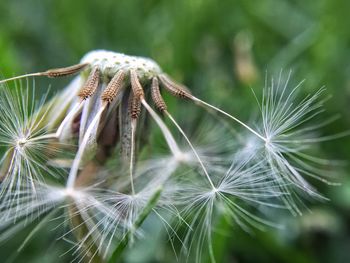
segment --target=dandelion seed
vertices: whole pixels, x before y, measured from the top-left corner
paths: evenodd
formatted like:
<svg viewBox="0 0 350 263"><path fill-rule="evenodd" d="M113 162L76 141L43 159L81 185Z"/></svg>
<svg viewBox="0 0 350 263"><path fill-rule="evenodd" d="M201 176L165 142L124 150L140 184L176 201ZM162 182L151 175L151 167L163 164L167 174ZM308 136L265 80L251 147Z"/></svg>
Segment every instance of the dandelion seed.
<svg viewBox="0 0 350 263"><path fill-rule="evenodd" d="M4 241L14 235L28 224L38 219L43 220L52 212L58 215L61 210L61 214L53 220L60 224L58 225L70 225L70 229L61 238L65 238L72 235L78 240L72 248L72 252L76 259L100 257L105 256L110 252L110 247L112 243L116 239L120 241L133 224L143 205L147 203L147 196L138 195L133 197L118 193L101 189L96 186L92 186L85 188L68 188L57 186L51 186L47 184L36 184L37 194L33 195L31 189L24 189L16 193L20 196L15 204L9 201L2 201L0 208L2 213L0 229L3 230L0 237L0 241ZM136 228L134 233L137 234ZM15 221L16 225L12 225Z"/></svg>
<svg viewBox="0 0 350 263"><path fill-rule="evenodd" d="M298 89L300 89L302 82L289 91L289 81L291 72L284 82L281 73L276 84L273 79L271 84L264 89L263 98L260 105L261 113L261 133L268 139L262 148L264 152L262 154L266 156L267 164L270 168L277 184L281 184L281 190L285 192L289 192L291 196L286 196L284 201L289 207L292 212L301 213L295 201L298 200L297 193L304 192L311 196L316 198L325 199L303 176L308 176L327 183L324 172L312 165L314 164L318 166L323 165L321 159L309 155L305 152L311 147L313 142L319 142L324 140L324 137L315 137L317 129L329 121L315 125L305 126L306 122L309 122L323 111L322 107L324 100L319 99L325 89L321 89L313 95L309 95L303 99L300 103L295 102ZM340 134L342 137L346 134Z"/></svg>
<svg viewBox="0 0 350 263"><path fill-rule="evenodd" d="M251 167L250 160L240 161L236 160L236 162L232 163L226 172L216 177L214 182L215 188L212 188L200 183L190 185L186 180L182 184L181 190L177 193L176 198L179 206L184 208L179 212L188 223L193 231L189 231L185 236L184 241L188 249L193 251L197 262L202 262L203 249L206 244L209 249L209 254L212 262L215 262L211 240L211 236L215 228L215 223L220 216L224 217L230 223L234 222L248 232L251 231L250 227L263 229L267 226L275 226L274 224L250 212L247 205L253 207L265 206L270 207L283 208L279 205L271 201L284 194L273 188L273 181L266 170L261 170L261 164L256 164Z"/></svg>
<svg viewBox="0 0 350 263"><path fill-rule="evenodd" d="M0 109L2 113L0 117L0 146L6 149L0 161L1 168L0 175L1 186L0 191L0 195L1 199L7 199L10 195L14 202L16 190L20 192L23 188L32 187L32 191L36 192L35 185L35 181L45 181L42 172L44 169L49 177L59 177L59 171L52 171L52 169L47 169L45 165L49 158L59 152L59 147L52 143L52 135L47 132L45 122L50 106L49 104L44 106L46 95L39 102L35 100L34 93L28 87L24 88L18 85L15 89L11 90L7 87L3 87L0 91ZM11 191L15 192L7 196Z"/></svg>

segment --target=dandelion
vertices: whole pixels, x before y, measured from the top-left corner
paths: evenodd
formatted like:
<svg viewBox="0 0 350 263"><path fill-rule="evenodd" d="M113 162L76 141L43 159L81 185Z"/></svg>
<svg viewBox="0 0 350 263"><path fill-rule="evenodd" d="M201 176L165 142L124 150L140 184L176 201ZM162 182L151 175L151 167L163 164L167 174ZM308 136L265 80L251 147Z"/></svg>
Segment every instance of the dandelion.
<svg viewBox="0 0 350 263"><path fill-rule="evenodd" d="M211 261L216 262L211 242L216 220L222 216L246 230L274 225L269 221L261 217L258 210L262 207L289 209L294 213L301 213L297 203L301 193L314 197L321 196L303 176L309 176L325 181L317 168L310 163L327 163L306 153L306 143L319 142L331 137L309 139L305 137L323 124L318 124L308 128L300 127L321 112L322 100L318 101L321 91L302 100L300 104L295 103L295 94L300 85L289 92L288 84L289 76L283 84L281 75L277 84L273 83L265 88L262 101L259 105L261 116L260 125L252 126L223 110L195 96L184 86L175 82L151 59L98 50L86 54L79 64L64 68L53 69L2 80L0 84L13 80L37 76L58 77L80 73L65 89L46 104L41 103L37 108L19 88L13 96L6 92L0 97L1 107L5 113L0 119L2 123L0 141L6 149L1 162L1 216L4 220L0 225L0 229L4 230L3 239L7 238L26 224L38 218L45 218L50 211L64 210L62 224L68 224L70 228L63 238L73 234L75 238L71 251L76 261L113 262L127 246L131 246L136 238L141 237L143 221L152 214L157 215L170 235L180 239L184 251L194 252L197 260L201 263L203 247L207 243ZM193 103L210 112L216 112L222 116L229 127L241 126L249 135L235 134L220 136L219 128L205 134L223 141L198 147L167 108L162 92ZM169 155L145 157L140 154L147 143L148 132L144 124L153 121L163 136L169 150ZM60 165L61 176L58 180L48 168L53 163ZM183 238L177 233L176 223L186 226L188 230ZM173 130L182 137L182 143L175 139ZM72 158L68 152L75 152ZM9 227L15 222L17 226Z"/></svg>

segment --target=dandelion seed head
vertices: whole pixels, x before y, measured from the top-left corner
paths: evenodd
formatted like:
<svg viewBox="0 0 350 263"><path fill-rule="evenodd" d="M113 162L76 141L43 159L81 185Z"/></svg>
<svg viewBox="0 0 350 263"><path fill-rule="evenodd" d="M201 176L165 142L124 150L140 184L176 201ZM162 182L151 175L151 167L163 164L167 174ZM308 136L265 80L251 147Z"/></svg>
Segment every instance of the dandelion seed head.
<svg viewBox="0 0 350 263"><path fill-rule="evenodd" d="M249 232L251 227L262 229L273 224L261 217L260 208L299 210L294 199L299 200L300 192L312 196L319 196L318 192L304 177L320 178L319 169L311 164L326 163L307 154L308 146L321 140L313 133L319 125L303 128L305 124L321 111L322 101L318 102L321 92L308 96L298 104L295 96L300 85L289 91L288 86L289 76L284 83L281 76L277 82L265 87L260 108L261 118L256 130L236 117L192 95L186 87L177 83L164 73L154 60L101 50L87 53L78 65L36 73L28 75L54 77L65 76L81 72L64 91L53 99L52 103L35 105L35 100L29 101L20 91L0 97L0 106L5 112L0 118L0 143L7 148L0 162L1 168L0 215L0 230L6 229L5 238L18 231L22 227L8 228L11 223L20 222L24 225L51 212L65 211L58 216L69 229L62 237L72 236L75 240L72 252L78 262L98 255L106 259L114 248L125 241L132 245L134 237L141 237L143 220L152 214L158 217L169 231L178 237L171 223L173 220L188 227L183 243L185 250L189 251L196 242L195 252L199 262L205 241L213 258L211 235L218 219L223 218ZM224 116L244 128L248 135L237 131L228 123L231 137L210 125L208 133L201 131L210 138L211 144L196 143L196 136L188 135L168 110L166 103L161 94L161 89L176 97L187 100ZM52 142L73 142L74 159L67 160L68 168L59 182L48 182L51 175L47 165L51 160L47 153ZM169 149L169 156L158 156L142 154L148 134L142 123L152 119L159 129ZM173 130L182 137L181 143L174 138ZM118 158L113 167L109 168L110 162ZM168 118L170 125L161 118ZM163 114L158 115L156 109ZM151 99L153 104L147 103Z"/></svg>
<svg viewBox="0 0 350 263"><path fill-rule="evenodd" d="M119 53L109 51L101 50L96 50L88 53L82 58L81 63L89 63L90 67L98 66L100 69L103 75L111 78L120 70L135 70L142 81L158 75L162 73L162 72L158 64L154 61L148 58L127 55Z"/></svg>

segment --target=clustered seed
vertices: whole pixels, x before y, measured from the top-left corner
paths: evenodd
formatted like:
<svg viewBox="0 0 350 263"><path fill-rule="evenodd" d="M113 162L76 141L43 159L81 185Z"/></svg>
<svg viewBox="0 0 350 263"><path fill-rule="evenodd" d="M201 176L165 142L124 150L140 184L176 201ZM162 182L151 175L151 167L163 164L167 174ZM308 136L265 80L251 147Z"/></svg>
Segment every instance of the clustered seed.
<svg viewBox="0 0 350 263"><path fill-rule="evenodd" d="M147 81L151 82L151 97L156 108L161 112L164 112L168 109L160 91L160 86L172 95L181 98L191 98L190 91L185 87L173 81L170 77L163 73L158 74L144 81L142 86L140 79L144 79L143 73L150 72L148 67L143 68L137 67L136 69L128 67L124 67L118 66L118 70L114 75L103 92L101 96L102 101L110 103L127 87L131 87L129 102L129 114L132 119L138 119L141 111L141 105L144 98L144 89L143 85L148 85ZM78 93L78 95L83 101L94 94L100 82L101 78L105 73L104 71L101 72L100 67L96 65L97 61L93 60L95 64L90 72L86 81ZM68 68L79 70L83 69L86 65L86 63L73 66ZM138 64L136 56L132 61ZM56 69L57 73L65 70L63 69ZM139 65L146 65L144 62ZM106 68L110 70L110 66ZM124 62L127 63L128 59Z"/></svg>

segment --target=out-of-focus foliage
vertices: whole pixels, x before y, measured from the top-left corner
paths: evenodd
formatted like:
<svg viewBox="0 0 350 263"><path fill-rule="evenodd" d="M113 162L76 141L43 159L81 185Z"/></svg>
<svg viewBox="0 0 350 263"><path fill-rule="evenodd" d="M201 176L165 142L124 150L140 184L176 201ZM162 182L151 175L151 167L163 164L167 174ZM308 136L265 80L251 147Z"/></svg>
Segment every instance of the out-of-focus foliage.
<svg viewBox="0 0 350 263"><path fill-rule="evenodd" d="M324 85L333 97L328 102L326 115L341 114L340 120L324 128L322 134L333 134L350 128L349 98L350 94L350 37L349 20L350 0L293 1L281 0L250 1L244 0L178 0L174 1L158 0L94 0L63 0L59 1L41 0L0 0L0 71L6 76L74 64L88 51L101 48L129 54L151 57L161 65L164 70L189 87L196 94L246 119L250 117L251 104L255 103L250 88L258 93L264 85L265 75L292 69L294 83L306 78L302 91L306 93ZM332 200L325 203L308 203L311 213L305 211L304 216L295 218L282 214L275 214L276 221L286 225L282 230L274 229L249 235L237 227L234 231L223 223L214 238L214 249L219 262L350 262L350 169L346 167L339 167L338 180L343 185L334 187L320 184L319 189ZM19 255L16 251L28 233L21 233L0 247L1 262L69 262L69 254L59 257L68 249L64 241L54 242L49 223ZM147 242L140 242L125 254L125 262L177 262L169 244L164 244L164 248L159 248L157 241L166 233L158 233L150 219L144 223L148 225ZM335 159L350 160L350 141L348 137L323 144L322 150ZM35 82L44 93L50 83L53 90L62 88L69 80L50 80L40 79ZM168 98L170 108L180 116L185 110L185 104L175 104L176 99ZM194 114L188 122L199 117Z"/></svg>

